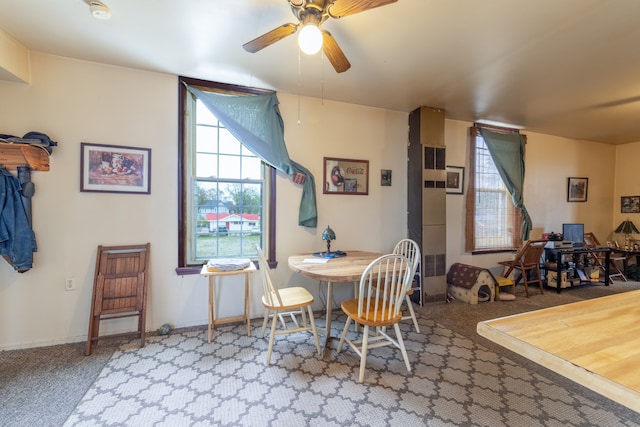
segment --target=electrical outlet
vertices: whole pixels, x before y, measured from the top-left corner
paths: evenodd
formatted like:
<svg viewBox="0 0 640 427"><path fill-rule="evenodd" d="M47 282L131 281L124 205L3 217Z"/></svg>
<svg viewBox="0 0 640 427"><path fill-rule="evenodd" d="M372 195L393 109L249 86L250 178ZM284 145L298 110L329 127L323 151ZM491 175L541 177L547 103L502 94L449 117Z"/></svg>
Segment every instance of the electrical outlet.
<svg viewBox="0 0 640 427"><path fill-rule="evenodd" d="M75 279L74 277L69 277L65 278L65 291L74 291L76 290L76 286Z"/></svg>

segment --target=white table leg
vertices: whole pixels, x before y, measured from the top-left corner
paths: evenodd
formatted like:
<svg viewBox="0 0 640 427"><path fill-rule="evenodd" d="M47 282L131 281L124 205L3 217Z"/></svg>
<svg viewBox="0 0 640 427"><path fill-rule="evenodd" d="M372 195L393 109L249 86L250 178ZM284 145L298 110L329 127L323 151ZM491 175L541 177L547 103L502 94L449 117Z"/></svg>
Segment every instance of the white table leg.
<svg viewBox="0 0 640 427"><path fill-rule="evenodd" d="M245 273L245 291L244 296L245 300L244 301L244 315L247 326L248 336L251 336L250 321L250 306L249 283L249 273Z"/></svg>
<svg viewBox="0 0 640 427"><path fill-rule="evenodd" d="M328 345L329 341L331 338L331 331L332 311L332 307L333 295L332 297L333 289L333 282L328 281L327 284L327 301L326 306L327 304L326 313L326 330L325 349Z"/></svg>
<svg viewBox="0 0 640 427"><path fill-rule="evenodd" d="M214 291L214 276L209 276L209 297L208 330L207 328L208 336L208 342L210 343L211 341L214 323L215 316L214 311L215 300Z"/></svg>

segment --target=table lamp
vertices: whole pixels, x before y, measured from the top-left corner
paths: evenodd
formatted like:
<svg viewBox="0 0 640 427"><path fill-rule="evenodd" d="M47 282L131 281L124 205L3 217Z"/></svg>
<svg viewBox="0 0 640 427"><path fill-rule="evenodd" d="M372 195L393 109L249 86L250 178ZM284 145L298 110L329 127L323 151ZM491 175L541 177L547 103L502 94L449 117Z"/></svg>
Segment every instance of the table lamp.
<svg viewBox="0 0 640 427"><path fill-rule="evenodd" d="M640 232L637 227L633 223L633 222L628 219L624 221L616 228L615 233L623 233L625 236L625 247L628 248L629 246L629 242L631 233L639 234Z"/></svg>
<svg viewBox="0 0 640 427"><path fill-rule="evenodd" d="M330 249L330 245L332 240L336 240L336 236L334 231L329 227L331 226L327 226L327 228L323 231L322 236L322 240L327 241L327 249L326 254L330 254L331 253Z"/></svg>

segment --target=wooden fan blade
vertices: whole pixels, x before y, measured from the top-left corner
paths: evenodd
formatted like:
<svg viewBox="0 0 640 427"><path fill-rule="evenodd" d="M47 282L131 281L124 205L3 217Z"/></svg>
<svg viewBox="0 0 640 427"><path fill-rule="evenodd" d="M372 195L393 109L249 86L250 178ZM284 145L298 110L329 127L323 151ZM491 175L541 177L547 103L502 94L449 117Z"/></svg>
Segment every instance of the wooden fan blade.
<svg viewBox="0 0 640 427"><path fill-rule="evenodd" d="M335 0L335 2L328 7L327 12L333 18L339 18L361 12L378 7L397 2L397 0Z"/></svg>
<svg viewBox="0 0 640 427"><path fill-rule="evenodd" d="M337 73L341 73L347 71L351 66L351 65L343 52L333 37L328 31L322 30L323 38L323 51L333 66Z"/></svg>
<svg viewBox="0 0 640 427"><path fill-rule="evenodd" d="M264 34L244 44L243 48L250 53L254 53L296 32L297 28L297 25L291 23L287 23L280 26L271 31Z"/></svg>

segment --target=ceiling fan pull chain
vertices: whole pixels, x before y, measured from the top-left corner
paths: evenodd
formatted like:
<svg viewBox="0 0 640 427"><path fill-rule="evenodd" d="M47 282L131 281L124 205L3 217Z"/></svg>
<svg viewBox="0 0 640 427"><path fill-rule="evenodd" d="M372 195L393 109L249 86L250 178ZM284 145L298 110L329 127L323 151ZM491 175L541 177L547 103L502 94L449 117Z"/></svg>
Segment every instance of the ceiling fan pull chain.
<svg viewBox="0 0 640 427"><path fill-rule="evenodd" d="M301 79L301 61L300 48L297 49L298 53L298 104L297 108L298 110L297 112L298 116L297 125L300 126L301 124L300 112L301 108L300 105Z"/></svg>
<svg viewBox="0 0 640 427"><path fill-rule="evenodd" d="M324 51L322 51L321 56L321 104L323 107L324 103L324 71L325 67L324 66L325 62L325 58Z"/></svg>

